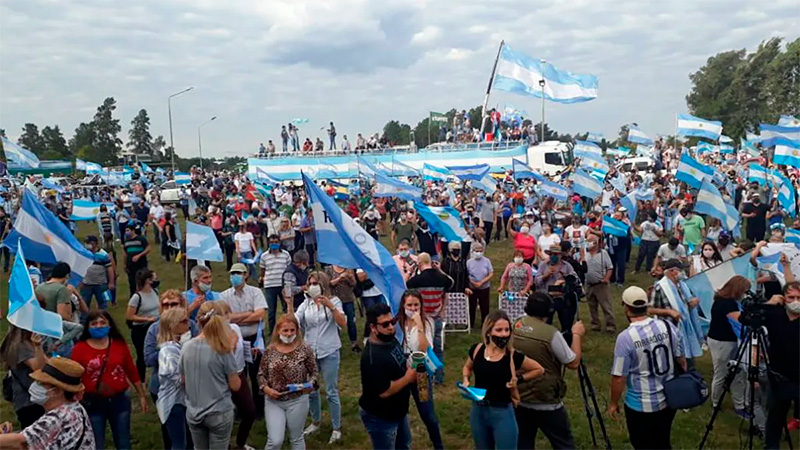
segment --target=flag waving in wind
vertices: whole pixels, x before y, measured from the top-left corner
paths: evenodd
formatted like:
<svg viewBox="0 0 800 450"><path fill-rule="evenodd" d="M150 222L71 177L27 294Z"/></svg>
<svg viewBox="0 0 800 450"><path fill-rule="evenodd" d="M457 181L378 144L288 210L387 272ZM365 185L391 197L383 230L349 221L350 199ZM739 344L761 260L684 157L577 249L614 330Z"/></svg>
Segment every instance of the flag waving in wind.
<svg viewBox="0 0 800 450"><path fill-rule="evenodd" d="M521 161L514 158L512 158L512 167L515 181L516 180L528 178L532 178L542 182L545 178L537 171Z"/></svg>
<svg viewBox="0 0 800 450"><path fill-rule="evenodd" d="M736 208L729 203L725 202L719 190L707 178L704 179L698 192L694 209L698 213L706 214L712 217L719 219L724 230L732 232L735 237L740 236L739 214Z"/></svg>
<svg viewBox="0 0 800 450"><path fill-rule="evenodd" d="M193 259L219 262L223 260L223 254L219 244L213 231L210 227L187 221L186 248L186 255L188 259Z"/></svg>
<svg viewBox="0 0 800 450"><path fill-rule="evenodd" d="M380 172L375 172L376 184L376 190L373 197L394 197L406 200L421 200L423 193L422 189L412 185L392 178Z"/></svg>
<svg viewBox="0 0 800 450"><path fill-rule="evenodd" d="M653 139L648 136L643 132L634 124L630 124L628 130L628 141L639 144L647 145L648 146L652 146L654 143Z"/></svg>
<svg viewBox="0 0 800 450"><path fill-rule="evenodd" d="M32 282L25 261L25 257L22 247L18 242L17 249L18 249L9 281L9 287L8 298L9 302L8 321L16 327L38 334L59 339L63 336L62 319L60 315L42 308L37 300Z"/></svg>
<svg viewBox="0 0 800 450"><path fill-rule="evenodd" d="M421 217L425 219L431 230L435 232L448 241L461 241L468 240L469 236L457 210L449 206L444 206L438 207L432 206L428 206L420 202L415 202L414 208Z"/></svg>
<svg viewBox="0 0 800 450"><path fill-rule="evenodd" d="M476 181L480 180L489 172L490 168L489 164L477 164L479 165L465 166L447 166L447 168L451 174L463 181Z"/></svg>
<svg viewBox="0 0 800 450"><path fill-rule="evenodd" d="M678 114L677 119L677 132L678 136L693 136L705 138L713 140L717 140L722 132L722 123L718 121L712 121L700 118L687 114Z"/></svg>
<svg viewBox="0 0 800 450"><path fill-rule="evenodd" d="M406 288L403 276L388 250L379 242L374 239L358 224L338 207L333 199L329 197L307 176L303 173L302 178L314 217L316 238L318 245L318 259L322 262L352 269L361 268L389 302L393 314L398 314L401 297Z"/></svg>

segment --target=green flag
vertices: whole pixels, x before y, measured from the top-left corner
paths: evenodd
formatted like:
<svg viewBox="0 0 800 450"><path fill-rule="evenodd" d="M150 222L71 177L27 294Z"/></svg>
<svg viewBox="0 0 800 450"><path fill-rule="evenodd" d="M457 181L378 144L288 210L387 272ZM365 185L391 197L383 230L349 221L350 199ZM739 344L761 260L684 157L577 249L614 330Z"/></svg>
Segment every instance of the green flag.
<svg viewBox="0 0 800 450"><path fill-rule="evenodd" d="M430 114L430 118L431 122L447 123L448 121L447 115L443 113L440 113L431 111Z"/></svg>

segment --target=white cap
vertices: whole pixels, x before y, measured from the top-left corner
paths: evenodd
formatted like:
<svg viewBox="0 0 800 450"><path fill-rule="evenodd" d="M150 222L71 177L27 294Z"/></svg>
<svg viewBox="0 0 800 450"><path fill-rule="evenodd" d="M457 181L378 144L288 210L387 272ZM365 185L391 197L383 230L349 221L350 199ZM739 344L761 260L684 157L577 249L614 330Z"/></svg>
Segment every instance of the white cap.
<svg viewBox="0 0 800 450"><path fill-rule="evenodd" d="M631 307L638 308L645 307L649 305L649 300L645 291L645 290L638 286L633 286L626 288L622 295L622 302L626 305Z"/></svg>

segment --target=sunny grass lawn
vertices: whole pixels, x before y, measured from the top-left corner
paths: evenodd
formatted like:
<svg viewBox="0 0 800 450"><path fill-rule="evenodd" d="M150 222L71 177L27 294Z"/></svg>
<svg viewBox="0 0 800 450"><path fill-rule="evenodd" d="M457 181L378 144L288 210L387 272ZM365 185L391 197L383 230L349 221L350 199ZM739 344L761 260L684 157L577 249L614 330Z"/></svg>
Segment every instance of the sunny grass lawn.
<svg viewBox="0 0 800 450"><path fill-rule="evenodd" d="M445 350L446 384L435 389L435 401L444 443L447 448L473 448L469 422L470 403L460 397L455 388L468 348L479 339L477 330L469 333L447 333ZM342 352L339 386L341 392L343 441L340 448L370 448L370 443L358 414L358 399L360 392L359 356L351 352L345 343ZM600 408L604 411L608 400L609 371L612 359L615 335L589 331L584 343L584 359L592 381L597 391ZM711 412L710 401L703 406L687 413L678 412L673 426L672 443L674 448L696 448L700 440ZM568 371L566 376L569 387L565 401L579 448L593 448L576 372ZM719 416L706 448L738 448L743 443L745 424L734 415L729 398L725 401L725 412ZM163 446L155 406L151 403L147 415L135 410L132 419L133 447L139 449L154 449ZM164 262L159 256L159 247L153 245L149 259L150 267L158 273L163 290L183 286L183 276L179 265ZM486 255L494 262L495 276L491 285L496 288L505 265L513 257L509 240L489 245ZM630 448L623 417L614 422L605 420L613 448ZM412 400L410 415L415 448L431 448L424 425L420 421ZM331 431L329 417L323 404L323 427L321 432L307 440L308 448L325 448ZM266 431L263 420L255 423L248 442L257 448L263 448L266 443ZM215 290L221 291L230 286L223 263L213 263ZM126 299L122 295L119 303L111 312L123 333L128 337L128 330L124 323ZM627 323L619 303L621 290L613 286L618 327L624 327ZM629 278L626 285L638 285L646 289L652 281L649 275L639 274ZM7 311L8 275L1 274L0 297L3 311ZM707 355L698 361L699 369L710 382L711 358ZM10 403L2 401L0 408L1 421L14 420ZM118 293L128 292L127 278L123 275L118 280ZM95 232L93 227L83 224L79 228L79 237ZM581 303L580 314L589 329L587 304ZM540 432L537 446L548 449L549 444ZM4 319L0 324L0 336L5 336L8 324ZM595 428L598 438L598 448L604 447L596 419ZM360 334L363 329L364 318L358 317ZM497 304L496 290L492 295L493 307ZM348 340L343 329L342 338L344 343ZM792 436L797 443L797 433ZM109 434L108 445L112 443Z"/></svg>

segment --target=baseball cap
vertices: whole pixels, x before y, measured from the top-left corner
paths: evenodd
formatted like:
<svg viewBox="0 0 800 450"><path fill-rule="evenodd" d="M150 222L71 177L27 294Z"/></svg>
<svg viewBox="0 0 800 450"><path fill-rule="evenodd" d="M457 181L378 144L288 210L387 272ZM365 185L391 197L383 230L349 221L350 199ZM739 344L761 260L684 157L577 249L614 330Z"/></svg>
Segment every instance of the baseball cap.
<svg viewBox="0 0 800 450"><path fill-rule="evenodd" d="M680 260L676 259L672 259L665 261L662 266L664 270L666 270L674 268L685 269L685 266Z"/></svg>
<svg viewBox="0 0 800 450"><path fill-rule="evenodd" d="M638 286L631 286L624 290L622 296L622 301L625 305L636 308L641 308L649 305L649 300L645 291L645 290Z"/></svg>
<svg viewBox="0 0 800 450"><path fill-rule="evenodd" d="M229 273L233 273L237 272L242 273L248 273L248 270L246 266L242 263L236 263L232 265L230 271L229 269Z"/></svg>

